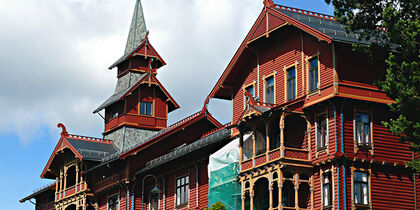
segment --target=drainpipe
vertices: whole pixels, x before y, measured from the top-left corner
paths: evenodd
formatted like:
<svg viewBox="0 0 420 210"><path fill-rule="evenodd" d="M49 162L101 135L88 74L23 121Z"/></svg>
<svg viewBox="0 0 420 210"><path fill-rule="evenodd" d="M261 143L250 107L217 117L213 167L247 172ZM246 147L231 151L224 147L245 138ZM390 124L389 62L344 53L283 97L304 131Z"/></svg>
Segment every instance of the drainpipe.
<svg viewBox="0 0 420 210"><path fill-rule="evenodd" d="M199 207L198 198L199 189L198 188L198 176L199 178L198 173L199 171L197 163L194 163L194 164L196 171L196 209L200 208Z"/></svg>
<svg viewBox="0 0 420 210"><path fill-rule="evenodd" d="M160 177L161 177L163 184L163 208L161 209L165 210L165 199L166 199L165 195L166 195L165 191L166 187L166 183L164 178L161 174Z"/></svg>
<svg viewBox="0 0 420 210"><path fill-rule="evenodd" d="M344 105L347 99L348 98L345 98L341 105L340 109L341 127L341 152L344 157L344 126L343 111ZM346 169L343 162L342 169L343 167L343 182L344 200L344 210L347 210L347 205L346 180Z"/></svg>
<svg viewBox="0 0 420 210"><path fill-rule="evenodd" d="M134 180L132 188L132 210L135 210L135 188L137 181L135 178L135 177L134 175Z"/></svg>
<svg viewBox="0 0 420 210"><path fill-rule="evenodd" d="M336 158L337 150L337 136L336 119L336 108L334 104L329 100L328 101L333 108L334 112L334 129L335 147L335 156ZM339 194L340 194L339 175L339 169L337 160L335 158L335 160L337 167L337 200L337 210L340 210L340 204L339 200L340 198Z"/></svg>

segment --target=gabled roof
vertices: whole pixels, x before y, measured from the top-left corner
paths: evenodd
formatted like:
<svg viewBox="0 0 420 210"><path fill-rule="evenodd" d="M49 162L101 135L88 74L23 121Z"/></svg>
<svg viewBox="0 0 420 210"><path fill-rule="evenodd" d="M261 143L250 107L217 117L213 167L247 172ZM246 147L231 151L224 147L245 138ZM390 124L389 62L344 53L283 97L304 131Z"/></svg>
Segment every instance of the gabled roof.
<svg viewBox="0 0 420 210"><path fill-rule="evenodd" d="M145 141L145 142L128 149L119 156L120 159L124 159L129 156L135 154L140 151L160 141L165 138L166 138L179 131L203 119L207 119L209 121L217 127L221 127L222 125L208 112L206 108L203 108L202 110L166 128L159 131L154 135L149 138L149 140Z"/></svg>
<svg viewBox="0 0 420 210"><path fill-rule="evenodd" d="M63 129L60 138L43 171L40 178L53 178L54 174L50 174L50 167L54 160L60 153L60 151L64 151L66 149L70 150L79 160L87 160L96 161L100 162L102 158L117 151L111 141L97 138L68 134L64 125L60 123L57 126Z"/></svg>
<svg viewBox="0 0 420 210"><path fill-rule="evenodd" d="M247 98L246 106L244 110L241 114L236 123L234 124L236 125L240 124L241 120L246 116L250 116L254 114L260 115L265 113L271 110L275 107L275 104L266 103L257 101L254 98L249 92L245 92L245 95Z"/></svg>
<svg viewBox="0 0 420 210"><path fill-rule="evenodd" d="M96 109L95 109L93 113L96 113L107 107L112 104L120 100L121 100L128 95L133 91L139 86L142 84L155 84L165 95L169 100L167 102L169 106L168 107L168 112L170 112L181 107L178 104L175 100L164 87L159 81L154 74L150 71L149 70L146 74L142 74L139 78L137 82L134 83L130 86L124 90L114 94L110 97Z"/></svg>
<svg viewBox="0 0 420 210"><path fill-rule="evenodd" d="M252 53L248 48L249 44L263 37L269 37L271 33L284 27L284 26L291 25L325 42L330 43L334 41L338 42L368 44L368 41L358 40L358 35L351 33L346 33L343 26L339 23L331 16L289 7L279 5L275 5L270 1L266 1L265 5L260 14L228 65L209 95L212 98L230 99L231 95L229 91L230 85L227 81L242 70L236 66L245 59Z"/></svg>
<svg viewBox="0 0 420 210"><path fill-rule="evenodd" d="M155 61L154 61L156 68L160 68L162 66L166 65L166 63L163 59L157 52L151 44L148 39L148 35L146 35L146 36L142 42L135 48L127 53L110 66L109 69L111 69L117 66L126 60L134 56L142 56L146 58L150 57L151 58L155 58Z"/></svg>
<svg viewBox="0 0 420 210"><path fill-rule="evenodd" d="M56 185L55 181L54 183L48 184L47 186L40 188L36 190L31 194L25 197L18 201L21 203L22 203L33 198L35 198L39 195L40 195L45 192L50 191L56 192L55 191Z"/></svg>

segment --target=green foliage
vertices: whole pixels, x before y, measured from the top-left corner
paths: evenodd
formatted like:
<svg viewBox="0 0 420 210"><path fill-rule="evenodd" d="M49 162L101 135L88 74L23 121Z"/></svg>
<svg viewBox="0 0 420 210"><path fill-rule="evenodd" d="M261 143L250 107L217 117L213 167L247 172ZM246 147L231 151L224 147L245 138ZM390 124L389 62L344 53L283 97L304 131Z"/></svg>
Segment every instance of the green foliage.
<svg viewBox="0 0 420 210"><path fill-rule="evenodd" d="M347 30L360 34L362 38L375 40L376 42L370 46L355 46L355 50L369 56L370 60L378 64L382 71L383 78L375 84L385 91L388 96L397 102L389 105L391 111L395 113L395 117L383 123L393 134L400 136L402 141L411 142L413 146L413 151L420 152L420 99L419 95L420 89L420 50L419 46L420 38L420 0L392 0L376 1L354 0L325 0L328 4L332 3L335 9L334 14L339 22L345 25ZM416 160L408 164L420 172L420 160Z"/></svg>
<svg viewBox="0 0 420 210"><path fill-rule="evenodd" d="M226 210L226 208L221 202L217 202L213 204L208 210Z"/></svg>

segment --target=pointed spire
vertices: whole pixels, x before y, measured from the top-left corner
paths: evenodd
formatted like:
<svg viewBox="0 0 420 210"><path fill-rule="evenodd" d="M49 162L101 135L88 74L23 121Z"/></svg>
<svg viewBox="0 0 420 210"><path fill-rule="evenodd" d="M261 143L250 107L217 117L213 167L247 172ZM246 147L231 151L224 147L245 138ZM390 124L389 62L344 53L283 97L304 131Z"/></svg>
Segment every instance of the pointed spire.
<svg viewBox="0 0 420 210"><path fill-rule="evenodd" d="M138 47L146 36L147 30L142 8L141 1L142 0L136 0L136 4L129 32L125 50L124 54L126 55L127 54L131 52L137 47Z"/></svg>

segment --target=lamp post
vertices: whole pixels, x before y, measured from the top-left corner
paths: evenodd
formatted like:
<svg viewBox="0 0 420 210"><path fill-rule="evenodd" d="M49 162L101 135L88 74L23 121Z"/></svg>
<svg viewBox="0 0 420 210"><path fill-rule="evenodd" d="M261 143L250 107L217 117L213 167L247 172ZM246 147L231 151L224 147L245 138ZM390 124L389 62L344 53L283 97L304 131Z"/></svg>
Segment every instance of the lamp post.
<svg viewBox="0 0 420 210"><path fill-rule="evenodd" d="M145 179L149 177L153 177L155 181L155 186L152 188L151 193L155 194L159 194L161 191L158 187L157 185L158 183L156 176L155 176L151 174L150 174L143 177L142 184L142 200L141 198L142 206L142 210L144 210L144 183Z"/></svg>

